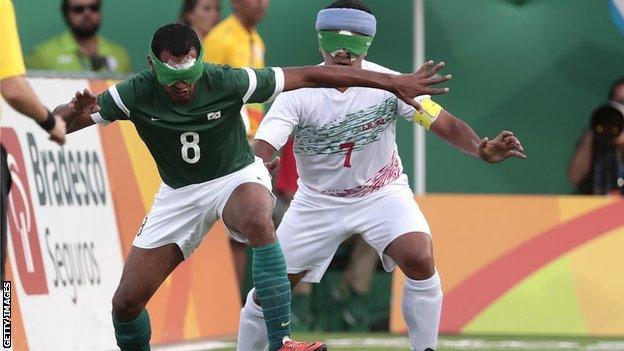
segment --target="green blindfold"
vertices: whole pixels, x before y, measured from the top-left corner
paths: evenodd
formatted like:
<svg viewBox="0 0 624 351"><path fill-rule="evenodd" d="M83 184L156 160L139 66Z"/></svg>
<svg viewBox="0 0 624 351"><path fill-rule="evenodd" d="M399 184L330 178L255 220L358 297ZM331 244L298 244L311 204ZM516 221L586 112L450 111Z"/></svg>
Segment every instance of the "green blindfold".
<svg viewBox="0 0 624 351"><path fill-rule="evenodd" d="M202 76L204 67L203 62L204 52L202 46L195 62L190 67L178 69L170 67L161 61L153 52L150 47L148 55L152 62L155 73L159 82L165 85L172 85L181 80L187 84L191 84L197 81Z"/></svg>
<svg viewBox="0 0 624 351"><path fill-rule="evenodd" d="M344 49L353 56L361 56L366 54L372 42L373 37L367 36L342 34L332 31L318 31L318 38L319 44L322 49L330 54L338 50Z"/></svg>

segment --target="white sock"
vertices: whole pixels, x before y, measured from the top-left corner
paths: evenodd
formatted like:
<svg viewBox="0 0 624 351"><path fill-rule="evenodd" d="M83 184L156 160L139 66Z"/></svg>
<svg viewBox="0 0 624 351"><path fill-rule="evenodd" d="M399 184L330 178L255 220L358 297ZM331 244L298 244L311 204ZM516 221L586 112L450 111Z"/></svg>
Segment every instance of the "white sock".
<svg viewBox="0 0 624 351"><path fill-rule="evenodd" d="M436 270L433 276L425 280L412 280L406 277L403 290L402 309L405 321L408 328L411 350L418 351L423 351L428 348L435 350L437 346L438 334L443 294L441 289L440 278Z"/></svg>
<svg viewBox="0 0 624 351"><path fill-rule="evenodd" d="M237 351L264 351L269 347L268 334L262 309L253 299L254 288L248 293L245 305L241 309L237 347Z"/></svg>

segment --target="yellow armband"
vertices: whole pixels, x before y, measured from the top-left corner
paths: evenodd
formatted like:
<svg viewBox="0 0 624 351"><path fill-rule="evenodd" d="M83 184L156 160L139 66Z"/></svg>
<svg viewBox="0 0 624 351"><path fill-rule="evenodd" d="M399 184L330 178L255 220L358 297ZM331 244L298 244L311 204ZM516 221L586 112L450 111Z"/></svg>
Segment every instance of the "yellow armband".
<svg viewBox="0 0 624 351"><path fill-rule="evenodd" d="M431 125L436 119L443 108L438 104L429 98L419 102L423 109L423 113L416 111L412 119L415 122L419 124L427 130L429 130Z"/></svg>

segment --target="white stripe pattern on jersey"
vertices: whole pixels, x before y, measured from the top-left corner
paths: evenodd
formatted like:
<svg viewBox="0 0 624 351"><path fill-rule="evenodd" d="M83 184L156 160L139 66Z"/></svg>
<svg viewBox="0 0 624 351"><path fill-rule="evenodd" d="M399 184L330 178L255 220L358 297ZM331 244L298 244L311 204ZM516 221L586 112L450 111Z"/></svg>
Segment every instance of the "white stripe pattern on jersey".
<svg viewBox="0 0 624 351"><path fill-rule="evenodd" d="M274 100L277 96L279 94L283 91L285 83L284 73L282 68L278 67L272 67L270 68L274 71L275 81L275 88L274 92L271 97L266 102L270 102Z"/></svg>
<svg viewBox="0 0 624 351"><path fill-rule="evenodd" d="M125 105L122 100L116 87L116 85L112 85L108 90L116 104L124 113L127 117L130 117L130 111Z"/></svg>
<svg viewBox="0 0 624 351"><path fill-rule="evenodd" d="M95 123L100 124L104 126L108 125L111 122L103 118L99 112L95 112L90 115L92 119Z"/></svg>
<svg viewBox="0 0 624 351"><path fill-rule="evenodd" d="M249 80L249 85L247 91L243 97L243 103L247 103L247 102L251 97L255 91L257 86L257 78L254 70L250 68L244 67L246 68L243 68L246 72L248 76Z"/></svg>

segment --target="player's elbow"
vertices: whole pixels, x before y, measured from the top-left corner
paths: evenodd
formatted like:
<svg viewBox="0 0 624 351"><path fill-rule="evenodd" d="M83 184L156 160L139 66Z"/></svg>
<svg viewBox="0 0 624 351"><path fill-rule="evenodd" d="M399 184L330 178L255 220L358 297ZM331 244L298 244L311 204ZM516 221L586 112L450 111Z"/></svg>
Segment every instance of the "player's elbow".
<svg viewBox="0 0 624 351"><path fill-rule="evenodd" d="M15 76L7 79L3 79L0 85L0 93L4 99L9 105L13 107L20 104L24 100L25 94L24 87L26 83L22 76Z"/></svg>

